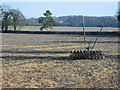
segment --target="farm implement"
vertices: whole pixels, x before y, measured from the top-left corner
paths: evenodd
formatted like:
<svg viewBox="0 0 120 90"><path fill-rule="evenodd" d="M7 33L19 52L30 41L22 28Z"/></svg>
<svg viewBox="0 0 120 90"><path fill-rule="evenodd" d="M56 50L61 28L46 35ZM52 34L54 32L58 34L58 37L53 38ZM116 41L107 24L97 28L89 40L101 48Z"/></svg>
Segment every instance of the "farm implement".
<svg viewBox="0 0 120 90"><path fill-rule="evenodd" d="M81 50L77 50L71 51L70 56L71 59L103 59L104 57L104 53L100 50L94 50L94 48L97 42L98 38L99 37L101 32L103 28L103 24L102 26L99 33L98 34L96 38L94 44L93 42L93 46L90 46L90 43L87 43L86 45L86 37L85 30L84 26L85 28L84 23L84 15L83 17L83 25L84 39L85 49Z"/></svg>

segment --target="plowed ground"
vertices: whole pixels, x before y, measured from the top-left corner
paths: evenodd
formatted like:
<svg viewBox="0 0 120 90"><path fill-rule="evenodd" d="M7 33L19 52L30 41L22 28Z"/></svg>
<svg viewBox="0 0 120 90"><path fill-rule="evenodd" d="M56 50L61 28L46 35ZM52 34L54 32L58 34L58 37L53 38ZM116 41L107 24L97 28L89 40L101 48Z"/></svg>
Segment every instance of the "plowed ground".
<svg viewBox="0 0 120 90"><path fill-rule="evenodd" d="M3 77L2 84L3 88L58 88L62 87L67 88L93 88L97 87L108 88L118 88L118 37L106 36L99 37L98 41L94 49L97 50L102 50L105 54L105 59L101 60L71 60L69 57L69 52L72 50L78 50L83 49L85 48L83 38L83 36L73 35L60 35L35 34L2 34L2 60L3 60L2 64L3 68L2 73L2 79ZM87 36L87 42L91 42L91 46L92 45L96 37L94 36Z"/></svg>

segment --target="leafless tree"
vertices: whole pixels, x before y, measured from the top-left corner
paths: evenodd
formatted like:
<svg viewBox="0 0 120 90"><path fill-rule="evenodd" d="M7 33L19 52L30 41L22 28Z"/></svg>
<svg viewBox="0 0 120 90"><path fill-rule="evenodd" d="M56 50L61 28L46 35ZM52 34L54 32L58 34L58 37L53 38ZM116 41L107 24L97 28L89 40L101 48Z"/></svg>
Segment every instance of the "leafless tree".
<svg viewBox="0 0 120 90"><path fill-rule="evenodd" d="M23 14L19 11L14 9L10 9L9 11L11 14L11 24L14 28L15 31L18 25L20 27L25 26L25 18Z"/></svg>

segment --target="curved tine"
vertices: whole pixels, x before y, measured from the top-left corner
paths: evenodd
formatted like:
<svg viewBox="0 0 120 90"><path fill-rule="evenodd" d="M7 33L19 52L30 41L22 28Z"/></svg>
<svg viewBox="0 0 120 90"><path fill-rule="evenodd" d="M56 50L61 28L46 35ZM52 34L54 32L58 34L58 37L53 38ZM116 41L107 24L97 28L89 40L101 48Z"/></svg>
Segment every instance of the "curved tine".
<svg viewBox="0 0 120 90"><path fill-rule="evenodd" d="M84 49L83 54L85 51Z"/></svg>
<svg viewBox="0 0 120 90"><path fill-rule="evenodd" d="M89 52L92 53L92 51Z"/></svg>
<svg viewBox="0 0 120 90"><path fill-rule="evenodd" d="M93 54L95 54L95 51L93 51Z"/></svg>
<svg viewBox="0 0 120 90"><path fill-rule="evenodd" d="M100 53L100 50L97 51Z"/></svg>
<svg viewBox="0 0 120 90"><path fill-rule="evenodd" d="M76 53L76 50L74 50L74 53Z"/></svg>
<svg viewBox="0 0 120 90"><path fill-rule="evenodd" d="M82 50L80 50L80 53L82 53Z"/></svg>
<svg viewBox="0 0 120 90"><path fill-rule="evenodd" d="M79 54L79 51L77 49L77 54Z"/></svg>

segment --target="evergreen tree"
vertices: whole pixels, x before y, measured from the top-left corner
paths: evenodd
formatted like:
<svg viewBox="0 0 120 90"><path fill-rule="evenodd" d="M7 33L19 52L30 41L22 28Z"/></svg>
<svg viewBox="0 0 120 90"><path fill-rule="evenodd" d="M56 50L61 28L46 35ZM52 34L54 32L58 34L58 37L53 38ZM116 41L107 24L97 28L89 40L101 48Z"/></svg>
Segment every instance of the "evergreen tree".
<svg viewBox="0 0 120 90"><path fill-rule="evenodd" d="M40 17L38 20L38 22L41 26L40 30L47 29L48 30L52 30L52 25L56 25L56 23L54 19L53 19L51 15L53 14L49 11L51 10L47 10L45 11L47 12L43 13L44 17Z"/></svg>

